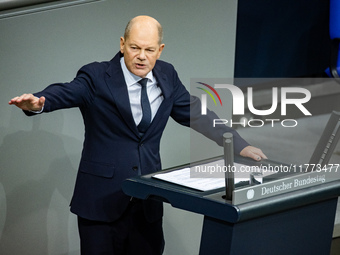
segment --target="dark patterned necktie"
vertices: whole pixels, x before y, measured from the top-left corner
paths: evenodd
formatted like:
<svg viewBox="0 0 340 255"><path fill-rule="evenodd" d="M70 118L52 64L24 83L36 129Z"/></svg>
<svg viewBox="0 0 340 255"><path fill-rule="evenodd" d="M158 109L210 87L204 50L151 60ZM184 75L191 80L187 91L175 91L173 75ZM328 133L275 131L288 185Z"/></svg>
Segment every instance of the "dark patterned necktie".
<svg viewBox="0 0 340 255"><path fill-rule="evenodd" d="M147 94L147 90L146 86L148 79L146 78L142 78L138 83L142 86L141 93L141 102L142 114L142 118L138 126L138 129L140 133L145 133L151 122L151 109L149 101Z"/></svg>

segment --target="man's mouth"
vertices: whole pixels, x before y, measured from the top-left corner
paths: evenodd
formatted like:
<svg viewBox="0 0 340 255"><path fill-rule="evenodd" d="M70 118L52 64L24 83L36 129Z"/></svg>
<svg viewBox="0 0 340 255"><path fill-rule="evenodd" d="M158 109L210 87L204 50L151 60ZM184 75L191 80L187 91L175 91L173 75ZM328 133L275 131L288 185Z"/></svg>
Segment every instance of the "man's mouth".
<svg viewBox="0 0 340 255"><path fill-rule="evenodd" d="M138 68L144 68L145 66L145 64L143 64L137 63L136 66Z"/></svg>

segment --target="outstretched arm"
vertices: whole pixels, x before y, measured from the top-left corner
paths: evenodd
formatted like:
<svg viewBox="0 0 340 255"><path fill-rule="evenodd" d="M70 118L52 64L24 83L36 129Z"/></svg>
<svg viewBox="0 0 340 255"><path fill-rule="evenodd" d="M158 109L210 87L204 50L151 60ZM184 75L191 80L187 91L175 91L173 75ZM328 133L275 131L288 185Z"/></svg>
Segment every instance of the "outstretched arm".
<svg viewBox="0 0 340 255"><path fill-rule="evenodd" d="M12 98L9 102L9 105L14 105L23 110L28 111L37 111L37 112L42 110L45 102L45 97L43 97L43 96L39 98L34 96L33 94L23 94L23 95Z"/></svg>

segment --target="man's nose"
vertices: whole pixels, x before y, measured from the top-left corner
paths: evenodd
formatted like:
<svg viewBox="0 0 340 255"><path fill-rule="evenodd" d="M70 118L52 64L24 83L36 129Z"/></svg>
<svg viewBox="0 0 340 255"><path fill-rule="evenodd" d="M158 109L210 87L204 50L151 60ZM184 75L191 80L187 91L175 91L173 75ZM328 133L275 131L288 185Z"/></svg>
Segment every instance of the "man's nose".
<svg viewBox="0 0 340 255"><path fill-rule="evenodd" d="M141 49L139 55L139 59L144 60L146 58L145 54L145 50Z"/></svg>

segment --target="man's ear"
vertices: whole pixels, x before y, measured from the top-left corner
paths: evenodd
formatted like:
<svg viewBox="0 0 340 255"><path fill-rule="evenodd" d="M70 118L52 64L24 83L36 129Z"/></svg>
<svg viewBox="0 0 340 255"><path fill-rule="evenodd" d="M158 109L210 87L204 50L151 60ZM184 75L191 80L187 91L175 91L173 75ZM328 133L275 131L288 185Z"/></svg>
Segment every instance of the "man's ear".
<svg viewBox="0 0 340 255"><path fill-rule="evenodd" d="M165 44L161 44L159 48L157 59L158 58L160 57L163 50L165 46Z"/></svg>
<svg viewBox="0 0 340 255"><path fill-rule="evenodd" d="M124 49L125 41L123 37L120 37L120 51L123 55L124 53Z"/></svg>

